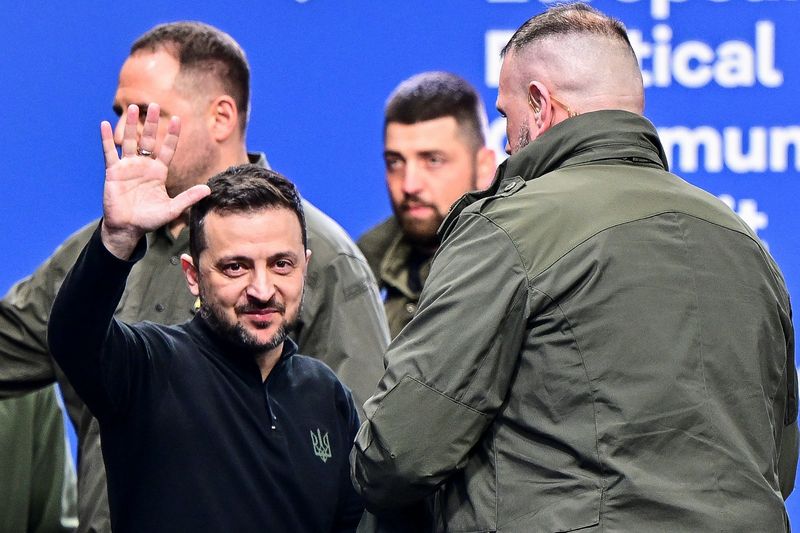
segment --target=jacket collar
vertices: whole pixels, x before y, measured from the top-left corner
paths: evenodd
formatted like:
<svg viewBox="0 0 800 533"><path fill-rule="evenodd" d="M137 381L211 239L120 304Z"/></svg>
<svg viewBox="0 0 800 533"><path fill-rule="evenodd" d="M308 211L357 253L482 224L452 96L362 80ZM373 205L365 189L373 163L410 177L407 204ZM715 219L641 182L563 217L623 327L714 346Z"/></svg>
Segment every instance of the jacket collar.
<svg viewBox="0 0 800 533"><path fill-rule="evenodd" d="M380 280L398 290L410 299L418 299L420 291L411 287L411 269L412 255L415 253L413 247L403 238L403 234L398 225L397 231L385 252L380 264ZM419 254L419 272L420 280L423 284L429 274L433 253L425 259L426 255Z"/></svg>
<svg viewBox="0 0 800 533"><path fill-rule="evenodd" d="M267 169L271 169L271 168L264 152L248 152L248 157L249 163L260 166Z"/></svg>
<svg viewBox="0 0 800 533"><path fill-rule="evenodd" d="M604 110L582 114L557 124L501 164L491 185L486 190L467 193L454 204L439 230L443 240L464 208L480 200L515 190L512 183L530 181L560 168L585 163L616 159L627 159L645 165L668 169L667 158L654 127L646 118L637 114L619 110Z"/></svg>
<svg viewBox="0 0 800 533"><path fill-rule="evenodd" d="M655 128L646 118L630 112L614 110L606 110L583 114L559 123L507 160L503 174L509 176L522 176L527 182L559 168L592 161L599 161L605 159L637 159L667 169L667 159L660 142Z"/></svg>

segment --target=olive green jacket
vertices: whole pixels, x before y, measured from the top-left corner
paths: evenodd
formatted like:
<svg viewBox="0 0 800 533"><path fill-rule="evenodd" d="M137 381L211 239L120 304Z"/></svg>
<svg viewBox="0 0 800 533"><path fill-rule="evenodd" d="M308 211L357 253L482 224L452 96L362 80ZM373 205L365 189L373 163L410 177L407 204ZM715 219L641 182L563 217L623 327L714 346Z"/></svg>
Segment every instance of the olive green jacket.
<svg viewBox="0 0 800 533"><path fill-rule="evenodd" d="M792 491L797 457L796 435L797 387L790 303L780 271L752 231L723 203L666 171L666 158L654 127L640 116L620 111L597 111L558 124L504 163L488 192L467 194L456 204L441 230L444 236L414 318L390 346L386 358L388 367L377 393L365 405L368 421L361 426L351 458L353 482L372 510L403 505L432 493L440 484L435 511L438 530L455 532L642 531L784 531L787 525L783 499Z"/></svg>
<svg viewBox="0 0 800 533"><path fill-rule="evenodd" d="M395 217L392 216L371 229L358 240L357 244L363 253L377 281L383 295L384 307L388 321L391 338L395 338L415 314L421 291L410 281L411 275L410 258L413 251L412 247L403 237L402 231ZM417 273L420 284L424 284L429 273L433 254L420 262Z"/></svg>
<svg viewBox="0 0 800 533"><path fill-rule="evenodd" d="M303 200L312 258L309 265L300 323L293 333L302 353L315 356L330 366L350 389L359 408L373 391L383 371L383 354L388 343L388 331L376 284L363 256L342 228L310 203ZM46 326L51 305L64 278L98 224L95 220L73 235L31 276L15 285L0 303L0 397L7 397L38 388L57 379L63 390L67 409L79 438L78 488L80 531L110 532L104 470L97 422L56 367L47 349ZM195 299L188 291L179 260L180 255L188 251L188 228L175 239L163 228L147 236L148 254L133 268L115 317L129 323L148 320L164 324L183 323L193 316ZM264 155L250 154L254 163L266 165Z"/></svg>
<svg viewBox="0 0 800 533"><path fill-rule="evenodd" d="M0 401L0 481L0 531L11 533L67 533L73 531L77 525L77 505L75 481L75 474L65 436L63 417L54 385L23 396Z"/></svg>

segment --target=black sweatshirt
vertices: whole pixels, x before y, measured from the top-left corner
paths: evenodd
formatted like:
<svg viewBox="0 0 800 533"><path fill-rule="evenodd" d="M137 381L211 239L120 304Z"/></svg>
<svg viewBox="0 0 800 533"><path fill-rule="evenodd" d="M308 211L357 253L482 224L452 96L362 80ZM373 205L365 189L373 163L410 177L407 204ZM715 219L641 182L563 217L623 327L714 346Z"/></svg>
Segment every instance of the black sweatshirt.
<svg viewBox="0 0 800 533"><path fill-rule="evenodd" d="M364 507L350 484L348 456L359 422L350 392L322 362L296 354L296 345L287 339L280 359L264 383L254 357L240 355L199 316L184 324L169 327L146 322L130 326L112 318L131 268L146 250L142 240L131 261L121 261L105 250L97 230L60 289L51 313L48 335L51 353L100 423L103 450L107 471L112 527L115 532L299 532L354 531Z"/></svg>

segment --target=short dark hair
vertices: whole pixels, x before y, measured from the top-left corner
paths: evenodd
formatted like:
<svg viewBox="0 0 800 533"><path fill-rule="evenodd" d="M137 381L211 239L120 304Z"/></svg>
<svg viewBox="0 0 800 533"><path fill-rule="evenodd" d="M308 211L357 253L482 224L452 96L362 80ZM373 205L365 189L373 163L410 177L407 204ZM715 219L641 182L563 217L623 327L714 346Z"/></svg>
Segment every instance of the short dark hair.
<svg viewBox="0 0 800 533"><path fill-rule="evenodd" d="M211 212L222 214L241 213L250 213L273 208L287 208L297 215L300 224L303 247L307 249L307 233L303 206L297 189L288 179L276 172L254 164L247 164L232 167L212 177L207 183L211 190L211 194L201 200L191 208L189 226L190 230L189 239L190 253L197 267L199 264L199 257L207 245L204 233L204 223L206 215Z"/></svg>
<svg viewBox="0 0 800 533"><path fill-rule="evenodd" d="M245 132L249 114L250 73L248 61L242 48L230 35L210 25L194 21L182 21L157 25L140 37L131 45L130 55L143 50L154 51L164 49L178 60L180 67L179 75L191 75L210 76L221 84L223 90L235 100L239 117L241 132Z"/></svg>
<svg viewBox="0 0 800 533"><path fill-rule="evenodd" d="M599 35L624 41L633 52L624 24L617 20L582 2L572 3L556 5L529 19L515 32L501 52L501 56L505 56L509 52L518 50L547 37L583 33Z"/></svg>
<svg viewBox="0 0 800 533"><path fill-rule="evenodd" d="M485 133L487 119L482 100L472 85L461 77L447 72L424 72L411 77L398 85L388 98L385 108L384 135L389 122L395 122L407 125L449 116L454 117L460 129L466 136L476 151L487 143Z"/></svg>

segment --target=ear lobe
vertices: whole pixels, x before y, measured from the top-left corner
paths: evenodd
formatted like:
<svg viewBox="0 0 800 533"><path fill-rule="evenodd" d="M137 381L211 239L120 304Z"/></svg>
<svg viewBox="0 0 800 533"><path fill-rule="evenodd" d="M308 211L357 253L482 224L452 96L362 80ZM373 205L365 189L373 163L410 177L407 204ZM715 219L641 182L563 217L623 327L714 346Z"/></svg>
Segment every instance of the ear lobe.
<svg viewBox="0 0 800 533"><path fill-rule="evenodd" d="M199 296L199 278L197 269L192 258L189 254L182 254L180 259L182 268L187 281L187 285L192 295Z"/></svg>

